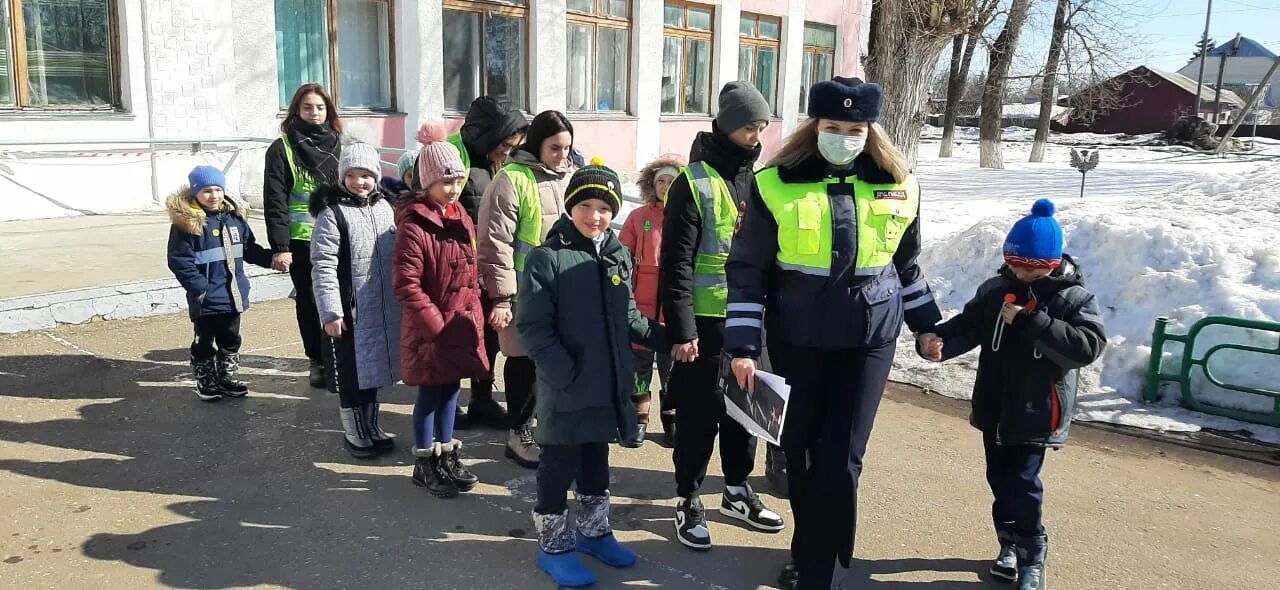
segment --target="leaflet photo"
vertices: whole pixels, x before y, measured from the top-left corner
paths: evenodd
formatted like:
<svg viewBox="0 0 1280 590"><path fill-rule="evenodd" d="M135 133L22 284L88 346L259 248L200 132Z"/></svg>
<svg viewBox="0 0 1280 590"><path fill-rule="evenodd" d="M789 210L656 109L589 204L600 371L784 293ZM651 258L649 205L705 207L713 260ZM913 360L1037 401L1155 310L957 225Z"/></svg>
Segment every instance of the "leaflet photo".
<svg viewBox="0 0 1280 590"><path fill-rule="evenodd" d="M730 417L741 424L754 435L776 445L779 444L784 423L789 390L782 378L776 375L762 371L756 371L755 391L751 394L739 386L730 368L731 359L726 355L722 357L718 385L726 400L726 410Z"/></svg>

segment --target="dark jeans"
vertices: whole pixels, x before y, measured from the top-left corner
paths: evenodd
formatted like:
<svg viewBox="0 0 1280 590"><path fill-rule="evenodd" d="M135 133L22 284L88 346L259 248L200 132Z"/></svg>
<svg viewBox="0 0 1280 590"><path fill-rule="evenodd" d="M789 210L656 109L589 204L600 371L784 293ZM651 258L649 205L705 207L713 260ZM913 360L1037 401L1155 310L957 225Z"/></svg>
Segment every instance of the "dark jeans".
<svg viewBox="0 0 1280 590"><path fill-rule="evenodd" d="M460 382L454 382L449 384L437 385L420 385L413 413L414 434L417 448L424 449L430 448L434 442L448 443L453 439L457 400L460 392Z"/></svg>
<svg viewBox="0 0 1280 590"><path fill-rule="evenodd" d="M193 322L195 335L190 348L191 357L195 361L201 361L213 358L220 352L224 355L238 353L242 343L240 332L240 324L241 314L237 313L220 314L201 316Z"/></svg>
<svg viewBox="0 0 1280 590"><path fill-rule="evenodd" d="M1045 533L1042 519L1043 509L1043 486L1040 476L1045 457L1045 448L1030 446L1001 446L996 444L995 432L983 432L986 464L986 477L993 494L992 517L996 531L1006 530L1020 536L1034 537Z"/></svg>
<svg viewBox="0 0 1280 590"><path fill-rule="evenodd" d="M567 492L576 480L578 495L606 496L609 480L609 448L607 443L591 443L580 445L543 445L536 477L538 494L535 513L547 515L564 513L567 509Z"/></svg>
<svg viewBox="0 0 1280 590"><path fill-rule="evenodd" d="M310 259L310 241L291 240L290 249L293 259L289 272L296 292L295 307L296 319L305 354L310 361L318 363L322 360L322 343L323 331L315 302L312 284L312 265Z"/></svg>
<svg viewBox="0 0 1280 590"><path fill-rule="evenodd" d="M535 403L533 390L536 377L535 365L530 357L507 357L504 366L504 383L507 405L508 416L510 420L510 429L517 429L532 419Z"/></svg>
<svg viewBox="0 0 1280 590"><path fill-rule="evenodd" d="M856 532L858 485L868 441L892 363L895 349L893 341L880 347L849 349L822 349L795 347L779 342L770 342L769 350L773 367L790 384L791 396L781 441L786 456L789 497L795 523L791 550L798 569L801 590L829 590L837 568L848 568L851 563Z"/></svg>
<svg viewBox="0 0 1280 590"><path fill-rule="evenodd" d="M723 342L723 318L696 317L699 355L693 363L675 363L672 370L670 397L680 400L676 416L677 437L673 457L678 496L688 498L700 490L719 435L721 459L726 485L740 486L746 482L754 465L757 441L747 430L726 414L723 395L717 389L717 379Z"/></svg>

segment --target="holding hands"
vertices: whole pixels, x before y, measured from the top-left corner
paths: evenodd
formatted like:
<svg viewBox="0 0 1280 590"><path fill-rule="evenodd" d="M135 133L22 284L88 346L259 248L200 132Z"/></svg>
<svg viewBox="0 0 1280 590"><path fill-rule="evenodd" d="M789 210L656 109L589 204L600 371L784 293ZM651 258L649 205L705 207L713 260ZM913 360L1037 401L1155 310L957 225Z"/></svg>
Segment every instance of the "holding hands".
<svg viewBox="0 0 1280 590"><path fill-rule="evenodd" d="M923 357L934 362L941 362L944 342L937 334L931 333L921 333L916 336L918 349Z"/></svg>
<svg viewBox="0 0 1280 590"><path fill-rule="evenodd" d="M689 363L695 361L699 353L698 346L698 340L694 339L688 343L673 345L671 355L676 361Z"/></svg>
<svg viewBox="0 0 1280 590"><path fill-rule="evenodd" d="M512 312L509 308L495 307L491 312L488 319L491 326L496 330L503 330L510 324L513 318Z"/></svg>
<svg viewBox="0 0 1280 590"><path fill-rule="evenodd" d="M271 268L280 272L288 272L292 263L292 254L288 252L278 252L272 256Z"/></svg>

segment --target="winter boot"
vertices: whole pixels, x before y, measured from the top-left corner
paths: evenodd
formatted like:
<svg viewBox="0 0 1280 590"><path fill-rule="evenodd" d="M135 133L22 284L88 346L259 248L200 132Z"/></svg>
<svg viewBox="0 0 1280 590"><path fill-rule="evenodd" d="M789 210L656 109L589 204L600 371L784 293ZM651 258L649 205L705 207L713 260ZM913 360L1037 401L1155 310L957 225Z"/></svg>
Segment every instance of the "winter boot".
<svg viewBox="0 0 1280 590"><path fill-rule="evenodd" d="M415 485L426 488L430 495L441 498L449 498L457 496L460 491L457 484L450 475L445 463L442 446L440 443L435 443L431 449L413 449L416 460L412 480Z"/></svg>
<svg viewBox="0 0 1280 590"><path fill-rule="evenodd" d="M675 422L676 414L676 410L674 407L674 400L669 398L666 391L662 390L659 395L661 409L660 418L663 428L665 445L671 448L675 448L676 436L676 426Z"/></svg>
<svg viewBox="0 0 1280 590"><path fill-rule="evenodd" d="M793 560L785 565L779 575L778 580L778 587L782 590L797 590L799 587L799 573L796 565Z"/></svg>
<svg viewBox="0 0 1280 590"><path fill-rule="evenodd" d="M637 557L635 553L618 542L613 533L609 520L609 495L602 496L582 495L577 496L579 506L576 514L577 534L576 539L578 552L594 557L606 565L617 568L630 567L636 563Z"/></svg>
<svg viewBox="0 0 1280 590"><path fill-rule="evenodd" d="M649 421L649 413L651 402L651 394L647 391L639 393L633 393L631 399L634 405L638 418L638 426L634 436L628 438L620 443L624 448L638 448L642 447L647 435L647 429Z"/></svg>
<svg viewBox="0 0 1280 590"><path fill-rule="evenodd" d="M1018 568L1018 590L1046 590L1047 586L1045 563L1048 547L1047 535L1039 535L1037 536L1017 536L1015 543Z"/></svg>
<svg viewBox="0 0 1280 590"><path fill-rule="evenodd" d="M498 430L504 429L510 423L506 410L492 398L493 383L492 379L483 381L473 381L471 388L471 398L467 408L466 416L472 427L485 427Z"/></svg>
<svg viewBox="0 0 1280 590"><path fill-rule="evenodd" d="M312 388L323 389L327 387L325 369L323 363L319 361L312 360L309 364L309 383Z"/></svg>
<svg viewBox="0 0 1280 590"><path fill-rule="evenodd" d="M505 451L505 456L513 460L520 466L531 469L537 468L540 462L540 448L535 442L531 425L527 423L516 429L510 431Z"/></svg>
<svg viewBox="0 0 1280 590"><path fill-rule="evenodd" d="M766 477L777 497L782 498L788 498L787 461L786 456L781 448L770 444L766 448Z"/></svg>
<svg viewBox="0 0 1280 590"><path fill-rule="evenodd" d="M569 526L568 510L561 513L546 515L534 512L533 516L538 536L537 563L540 569L548 574L559 586L573 588L590 586L596 583L596 576L581 563L575 550L575 537Z"/></svg>
<svg viewBox="0 0 1280 590"><path fill-rule="evenodd" d="M218 352L218 387L225 396L232 397L242 397L248 394L248 385L238 379L240 364L240 353L226 353Z"/></svg>
<svg viewBox="0 0 1280 590"><path fill-rule="evenodd" d="M377 452L381 454L387 454L393 451L395 447L395 435L384 431L379 427L380 404L376 402L362 404L360 412L365 422L365 431Z"/></svg>
<svg viewBox="0 0 1280 590"><path fill-rule="evenodd" d="M467 469L461 461L460 454L461 442L455 439L448 443L442 443L444 468L458 488L460 492L470 492L478 482L478 477Z"/></svg>
<svg viewBox="0 0 1280 590"><path fill-rule="evenodd" d="M1009 531L997 529L997 537L1000 547L1000 551L989 572L992 576L1000 580L1011 582L1016 581L1018 573L1017 553L1015 547L1015 541L1013 533Z"/></svg>
<svg viewBox="0 0 1280 590"><path fill-rule="evenodd" d="M357 406L353 408L340 408L340 415L344 430L344 446L350 455L356 458L370 458L377 456L377 451L369 437L366 429L365 422L362 416L361 407Z"/></svg>
<svg viewBox="0 0 1280 590"><path fill-rule="evenodd" d="M192 365L196 382L196 394L200 400L208 402L222 400L223 394L218 385L218 369L214 358L198 360L192 359Z"/></svg>

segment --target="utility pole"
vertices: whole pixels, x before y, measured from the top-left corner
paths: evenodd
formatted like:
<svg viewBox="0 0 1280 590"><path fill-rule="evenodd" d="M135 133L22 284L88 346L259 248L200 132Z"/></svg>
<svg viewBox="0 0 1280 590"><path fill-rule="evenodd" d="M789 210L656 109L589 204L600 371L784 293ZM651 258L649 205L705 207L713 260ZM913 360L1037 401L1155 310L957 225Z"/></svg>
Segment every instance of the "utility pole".
<svg viewBox="0 0 1280 590"><path fill-rule="evenodd" d="M1197 83L1195 107L1195 117L1201 117L1201 91L1205 65L1210 49L1208 46L1210 22L1212 7L1212 0L1208 0L1208 4L1206 12L1205 26L1202 38L1202 49L1200 57L1199 72L1197 79Z"/></svg>
<svg viewBox="0 0 1280 590"><path fill-rule="evenodd" d="M1229 50L1223 51L1220 57L1219 70L1217 74L1217 82L1215 88L1214 111L1214 117L1212 123L1217 124L1221 113L1221 90L1225 67L1227 64L1228 55L1235 57L1238 53L1241 37L1238 32Z"/></svg>
<svg viewBox="0 0 1280 590"><path fill-rule="evenodd" d="M1220 155L1224 152L1229 141L1237 130L1262 99L1264 94L1261 90L1266 88L1272 77L1280 67L1280 57L1276 57L1271 66L1258 85L1259 91L1255 92L1242 110L1239 117L1228 130L1222 141L1215 150L1215 154Z"/></svg>

